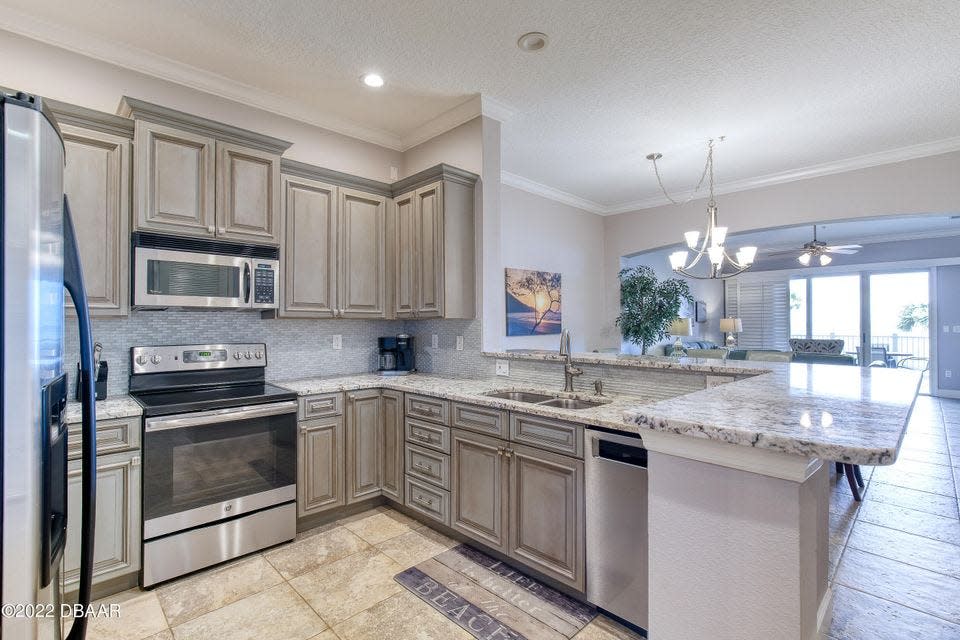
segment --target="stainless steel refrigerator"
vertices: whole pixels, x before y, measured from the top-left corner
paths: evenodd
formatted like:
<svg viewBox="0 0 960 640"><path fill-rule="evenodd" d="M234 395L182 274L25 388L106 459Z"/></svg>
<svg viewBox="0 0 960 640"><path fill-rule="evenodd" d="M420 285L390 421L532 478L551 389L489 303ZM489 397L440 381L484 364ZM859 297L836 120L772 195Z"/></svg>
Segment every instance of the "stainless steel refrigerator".
<svg viewBox="0 0 960 640"><path fill-rule="evenodd" d="M42 98L20 93L15 95L0 94L0 172L0 224L2 328L2 401L0 432L0 475L3 497L0 514L2 614L0 618L0 635L5 640L28 640L66 637L73 640L84 638L87 618L81 616L61 622L61 569L68 522L72 530L80 530L81 562L78 605L89 604L93 557L96 451L93 354L90 323L69 208L63 192L64 145L55 120L44 107ZM83 454L80 509L67 510L67 431L64 419L68 387L63 361L65 288L76 306L80 339Z"/></svg>

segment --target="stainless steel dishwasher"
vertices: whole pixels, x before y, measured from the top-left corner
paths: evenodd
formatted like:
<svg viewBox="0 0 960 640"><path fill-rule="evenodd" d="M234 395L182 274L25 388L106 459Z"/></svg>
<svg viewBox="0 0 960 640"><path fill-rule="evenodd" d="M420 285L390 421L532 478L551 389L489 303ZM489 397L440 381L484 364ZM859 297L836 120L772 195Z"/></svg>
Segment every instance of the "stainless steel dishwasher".
<svg viewBox="0 0 960 640"><path fill-rule="evenodd" d="M585 462L587 599L603 610L646 630L648 622L648 501L647 452L640 437L615 434L595 429L587 429L587 453Z"/></svg>

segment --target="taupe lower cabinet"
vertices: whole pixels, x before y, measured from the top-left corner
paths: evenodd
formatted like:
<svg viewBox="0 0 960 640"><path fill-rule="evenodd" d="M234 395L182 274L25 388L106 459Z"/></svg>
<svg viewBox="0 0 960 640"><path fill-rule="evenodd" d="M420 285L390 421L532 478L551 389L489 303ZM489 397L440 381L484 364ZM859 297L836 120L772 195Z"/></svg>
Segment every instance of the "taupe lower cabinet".
<svg viewBox="0 0 960 640"><path fill-rule="evenodd" d="M298 454L298 517L303 517L345 504L344 479L345 475L344 436L344 419L341 414L323 418L301 421L299 425Z"/></svg>
<svg viewBox="0 0 960 640"><path fill-rule="evenodd" d="M134 155L135 229L182 235L275 245L280 244L280 156L291 143L124 96L119 113L135 120Z"/></svg>
<svg viewBox="0 0 960 640"><path fill-rule="evenodd" d="M473 187L450 181L440 180L395 197L392 220L393 264L392 296L395 317L403 318L471 318L475 316L474 293L474 244Z"/></svg>
<svg viewBox="0 0 960 640"><path fill-rule="evenodd" d="M283 175L281 179L283 194L284 244L282 249L284 265L284 285L281 295L281 316L320 318L344 317L353 318L381 318L386 316L386 286L387 272L385 255L386 205L385 197L294 175Z"/></svg>
<svg viewBox="0 0 960 640"><path fill-rule="evenodd" d="M399 502L403 502L404 442L404 411L403 394L397 391L389 390L383 390L381 394L381 409L383 430L382 435L383 448L382 479L382 494Z"/></svg>
<svg viewBox="0 0 960 640"><path fill-rule="evenodd" d="M521 563L580 591L585 590L585 547L584 473L582 460L505 440L460 429L453 429L451 451L452 464L451 527L469 537L516 559Z"/></svg>
<svg viewBox="0 0 960 640"><path fill-rule="evenodd" d="M347 478L346 503L350 504L381 494L383 431L379 390L367 390L346 393L346 458Z"/></svg>
<svg viewBox="0 0 960 640"><path fill-rule="evenodd" d="M65 149L64 192L68 199L79 246L89 310L93 316L126 316L129 308L129 225L131 201L131 180L133 123L124 118L54 101L52 108L60 124ZM72 309L72 303L67 302L68 309Z"/></svg>
<svg viewBox="0 0 960 640"><path fill-rule="evenodd" d="M134 574L140 570L141 536L141 459L139 450L101 455L98 447L93 583L98 584L112 579ZM68 526L62 577L65 592L74 591L78 586L80 561L80 546L79 520L75 518L69 521L75 525ZM68 512L74 514L81 513L81 459L71 459L68 464ZM98 423L98 433L111 429L113 424L123 427L124 419ZM139 441L139 435L129 444L136 446ZM139 416L135 420L139 429Z"/></svg>

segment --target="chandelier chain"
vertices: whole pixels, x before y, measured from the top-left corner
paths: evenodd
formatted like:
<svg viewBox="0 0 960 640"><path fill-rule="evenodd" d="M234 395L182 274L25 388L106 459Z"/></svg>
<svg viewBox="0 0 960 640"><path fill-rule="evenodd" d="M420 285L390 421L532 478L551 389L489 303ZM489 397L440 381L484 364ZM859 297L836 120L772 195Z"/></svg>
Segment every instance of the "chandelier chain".
<svg viewBox="0 0 960 640"><path fill-rule="evenodd" d="M713 200L714 182L713 165L713 156L714 140L710 139L708 145L708 152L706 162L698 182L688 198L681 202L674 199L668 192L664 186L657 162L657 154L654 154L651 158L659 187L665 197L670 203L680 206L684 205L695 199L709 172L710 180L710 191L711 203ZM720 137L720 141L723 141L724 137Z"/></svg>

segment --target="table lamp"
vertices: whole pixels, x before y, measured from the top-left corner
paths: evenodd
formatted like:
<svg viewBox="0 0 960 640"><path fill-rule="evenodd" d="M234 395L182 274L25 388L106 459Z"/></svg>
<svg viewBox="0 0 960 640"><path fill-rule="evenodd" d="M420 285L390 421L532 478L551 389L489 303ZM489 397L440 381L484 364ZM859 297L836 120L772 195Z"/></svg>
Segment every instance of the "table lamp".
<svg viewBox="0 0 960 640"><path fill-rule="evenodd" d="M736 346L737 339L736 334L742 332L742 321L738 318L722 318L720 322L720 331L726 334L726 346L731 348Z"/></svg>
<svg viewBox="0 0 960 640"><path fill-rule="evenodd" d="M668 330L669 334L675 336L676 340L673 346L672 355L679 357L686 355L686 351L681 338L684 336L692 336L692 323L690 318L681 318L677 317L671 324Z"/></svg>

